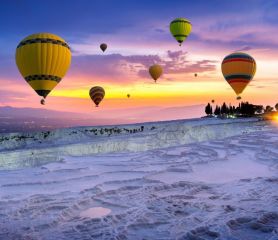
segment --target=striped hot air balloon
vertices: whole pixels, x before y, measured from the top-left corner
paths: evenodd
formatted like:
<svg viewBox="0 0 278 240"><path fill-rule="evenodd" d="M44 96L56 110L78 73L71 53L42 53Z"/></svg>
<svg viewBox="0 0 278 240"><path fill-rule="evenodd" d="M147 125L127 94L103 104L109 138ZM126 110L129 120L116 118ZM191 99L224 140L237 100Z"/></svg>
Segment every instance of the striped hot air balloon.
<svg viewBox="0 0 278 240"><path fill-rule="evenodd" d="M180 46L182 46L181 45L189 35L191 31L192 27L190 21L184 18L175 18L170 24L170 31L174 38L178 41Z"/></svg>
<svg viewBox="0 0 278 240"><path fill-rule="evenodd" d="M256 70L256 63L254 59L249 55L245 53L240 52L236 52L227 56L223 59L222 64L221 66L223 75L226 80L233 89L238 97L239 100L240 98L239 94L240 95L253 78L255 74Z"/></svg>
<svg viewBox="0 0 278 240"><path fill-rule="evenodd" d="M103 88L99 86L94 86L96 87L92 87L89 92L89 96L95 104L97 108L100 102L101 102L105 95L105 92Z"/></svg>
<svg viewBox="0 0 278 240"><path fill-rule="evenodd" d="M55 87L61 80L65 75L70 65L71 61L71 53L70 49L68 45L63 39L56 35L49 33L39 33L37 34L33 34L25 38L21 41L17 47L16 52L16 63L19 70L21 74L31 87L36 91L38 95L43 97L43 101L40 102L44 105L44 100L47 96Z"/></svg>

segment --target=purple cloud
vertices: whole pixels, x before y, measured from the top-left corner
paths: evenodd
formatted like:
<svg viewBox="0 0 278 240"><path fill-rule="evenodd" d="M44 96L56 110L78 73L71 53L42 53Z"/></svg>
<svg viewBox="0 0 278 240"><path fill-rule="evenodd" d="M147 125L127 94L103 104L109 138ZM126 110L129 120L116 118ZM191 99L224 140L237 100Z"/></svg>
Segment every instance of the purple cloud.
<svg viewBox="0 0 278 240"><path fill-rule="evenodd" d="M215 71L216 67L216 61L208 60L208 59L197 61L192 61L188 59L187 52L179 51L167 51L166 56L162 57L158 55L135 55L125 56L120 54L100 55L74 56L74 57L71 69L74 73L81 73L87 75L105 77L121 78L121 81L129 81L129 79L123 77L129 75L127 74L132 73L142 78L149 78L148 67L154 64L160 64L164 70L164 74L172 74L197 73L209 71Z"/></svg>
<svg viewBox="0 0 278 240"><path fill-rule="evenodd" d="M245 46L241 48L234 51L249 51L253 49L253 48L249 46Z"/></svg>
<svg viewBox="0 0 278 240"><path fill-rule="evenodd" d="M147 60L149 61L144 61L145 59L143 58L139 59L143 61L139 62L146 68L138 70L138 75L141 77L148 77L148 69L151 64L149 63L154 63L155 61L162 66L163 66L164 72L166 74L177 74L203 72L209 71L213 71L217 70L215 65L216 61L210 60L203 60L194 62L189 60L187 60L187 53L182 51L167 51L167 56L165 59L157 56L155 58L152 56L148 56L151 58Z"/></svg>

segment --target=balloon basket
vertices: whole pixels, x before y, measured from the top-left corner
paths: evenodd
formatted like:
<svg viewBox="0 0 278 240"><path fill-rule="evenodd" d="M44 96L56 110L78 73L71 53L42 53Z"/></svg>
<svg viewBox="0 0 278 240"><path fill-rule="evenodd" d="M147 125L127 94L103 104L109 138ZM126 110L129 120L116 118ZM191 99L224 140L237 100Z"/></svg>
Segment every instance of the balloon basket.
<svg viewBox="0 0 278 240"><path fill-rule="evenodd" d="M41 99L40 103L42 104L40 105L45 105L45 99L43 99L45 98Z"/></svg>

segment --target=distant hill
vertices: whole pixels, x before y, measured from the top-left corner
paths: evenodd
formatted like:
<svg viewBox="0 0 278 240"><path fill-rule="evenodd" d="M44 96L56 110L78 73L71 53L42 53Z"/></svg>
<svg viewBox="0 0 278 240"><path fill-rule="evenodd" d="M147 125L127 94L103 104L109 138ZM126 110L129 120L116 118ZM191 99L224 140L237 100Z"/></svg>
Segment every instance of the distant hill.
<svg viewBox="0 0 278 240"><path fill-rule="evenodd" d="M37 108L16 108L8 106L0 107L0 132L13 132L45 130L60 128L79 126L113 125L118 124L158 121L194 118L200 117L203 113L204 105L194 105L192 106L170 107L165 108L159 107L147 107L123 109L113 109L113 110L98 108L100 109L95 109L91 112L87 113L78 113L57 111Z"/></svg>
<svg viewBox="0 0 278 240"><path fill-rule="evenodd" d="M136 117L141 117L146 119L150 118L154 121L169 120L177 119L196 118L203 116L204 109L205 105L201 104L202 105L185 106L177 107L173 107L154 109L150 110L140 114Z"/></svg>
<svg viewBox="0 0 278 240"><path fill-rule="evenodd" d="M71 118L76 115L76 113L68 112L63 112L52 110L43 109L37 108L16 108L8 106L3 106L5 107L0 107L0 117L18 117L23 118L27 117L44 118ZM84 114L77 114L80 115L89 117L89 115Z"/></svg>
<svg viewBox="0 0 278 240"><path fill-rule="evenodd" d="M139 122L146 121L159 121L179 119L195 118L200 117L204 115L204 111L205 105L201 104L199 105L186 106L172 107L158 107L154 106L146 107L128 108L108 110L104 109L99 109L93 112L94 117L97 114L98 117L106 119L106 118L111 119L122 119L125 121Z"/></svg>

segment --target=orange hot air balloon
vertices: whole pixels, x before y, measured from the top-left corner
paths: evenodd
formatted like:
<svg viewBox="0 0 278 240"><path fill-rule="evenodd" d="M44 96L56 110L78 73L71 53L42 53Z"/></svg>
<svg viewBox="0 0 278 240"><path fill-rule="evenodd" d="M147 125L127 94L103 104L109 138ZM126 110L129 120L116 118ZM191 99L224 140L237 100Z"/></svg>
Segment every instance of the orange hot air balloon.
<svg viewBox="0 0 278 240"><path fill-rule="evenodd" d="M156 64L152 65L149 69L149 72L151 76L154 80L156 82L158 78L162 75L163 71L162 67L160 65Z"/></svg>
<svg viewBox="0 0 278 240"><path fill-rule="evenodd" d="M256 71L256 63L253 57L245 53L240 52L236 52L227 56L223 59L222 64L221 66L223 75L226 80L233 89L237 96L237 100L241 99L240 95L244 90L249 83L250 83L254 76Z"/></svg>
<svg viewBox="0 0 278 240"><path fill-rule="evenodd" d="M103 99L105 95L105 92L103 88L99 86L94 86L96 87L92 87L89 92L89 96L95 104L97 108L99 104Z"/></svg>
<svg viewBox="0 0 278 240"><path fill-rule="evenodd" d="M100 49L104 52L107 48L107 44L103 43L100 45Z"/></svg>

